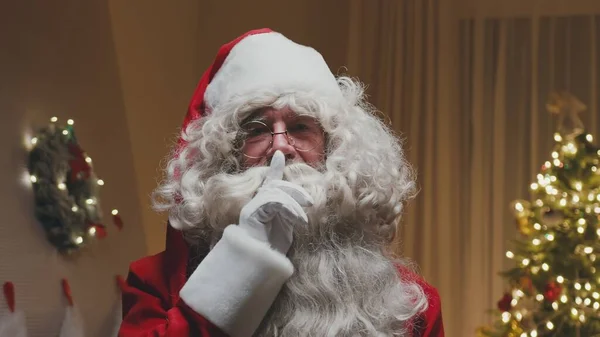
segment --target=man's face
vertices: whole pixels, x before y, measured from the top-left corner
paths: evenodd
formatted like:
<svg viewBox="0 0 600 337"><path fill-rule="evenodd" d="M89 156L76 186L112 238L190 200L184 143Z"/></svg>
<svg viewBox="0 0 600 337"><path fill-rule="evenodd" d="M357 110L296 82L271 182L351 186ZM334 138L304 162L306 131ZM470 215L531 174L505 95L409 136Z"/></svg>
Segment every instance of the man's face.
<svg viewBox="0 0 600 337"><path fill-rule="evenodd" d="M313 166L319 165L324 160L325 133L316 119L307 115L299 115L287 108L282 109L266 108L254 113L242 122L242 138L243 142L242 149L244 167L248 167L266 165L277 150L283 151L287 161L304 163Z"/></svg>

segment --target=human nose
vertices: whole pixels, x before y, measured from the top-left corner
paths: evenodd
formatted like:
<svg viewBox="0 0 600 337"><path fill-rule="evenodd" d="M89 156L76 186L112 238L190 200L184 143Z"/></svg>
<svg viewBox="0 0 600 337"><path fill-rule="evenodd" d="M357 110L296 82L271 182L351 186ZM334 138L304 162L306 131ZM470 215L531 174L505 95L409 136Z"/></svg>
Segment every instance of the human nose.
<svg viewBox="0 0 600 337"><path fill-rule="evenodd" d="M285 129L283 128L273 131L272 138L272 143L271 147L268 152L268 158L272 157L274 153L278 150L282 152L285 155L286 159L295 159L297 155L296 149L294 147Z"/></svg>

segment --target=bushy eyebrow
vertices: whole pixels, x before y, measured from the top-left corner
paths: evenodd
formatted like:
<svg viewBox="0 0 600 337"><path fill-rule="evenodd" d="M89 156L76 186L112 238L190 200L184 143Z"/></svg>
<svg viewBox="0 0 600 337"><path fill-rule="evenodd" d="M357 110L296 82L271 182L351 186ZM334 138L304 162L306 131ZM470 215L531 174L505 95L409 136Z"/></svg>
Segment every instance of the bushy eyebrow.
<svg viewBox="0 0 600 337"><path fill-rule="evenodd" d="M247 123L256 121L265 123L269 122L271 118L264 117L265 108L261 108L253 111L247 117L243 119L240 125L243 125ZM284 114L284 119L288 119L291 121L295 121L303 117L312 117L307 115L300 115L293 111L289 111Z"/></svg>

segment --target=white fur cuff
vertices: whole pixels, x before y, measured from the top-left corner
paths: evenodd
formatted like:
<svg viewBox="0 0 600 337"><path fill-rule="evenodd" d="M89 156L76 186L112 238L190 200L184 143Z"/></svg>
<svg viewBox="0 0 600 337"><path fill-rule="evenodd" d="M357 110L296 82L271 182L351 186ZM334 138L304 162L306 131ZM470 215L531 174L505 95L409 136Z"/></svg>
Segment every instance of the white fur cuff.
<svg viewBox="0 0 600 337"><path fill-rule="evenodd" d="M268 244L259 241L249 236L245 230L235 225L230 225L225 230L222 238L208 254L192 274L180 292L181 299L191 308L209 320L232 337L249 337L254 333L278 294L282 286L294 272L293 266L286 256L270 248Z"/></svg>

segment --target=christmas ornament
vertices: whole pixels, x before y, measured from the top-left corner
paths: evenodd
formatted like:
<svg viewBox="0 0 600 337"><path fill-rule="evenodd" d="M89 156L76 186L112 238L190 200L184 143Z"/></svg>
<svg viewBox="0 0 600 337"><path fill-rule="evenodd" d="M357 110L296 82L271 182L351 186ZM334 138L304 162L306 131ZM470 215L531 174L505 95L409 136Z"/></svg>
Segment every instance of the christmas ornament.
<svg viewBox="0 0 600 337"><path fill-rule="evenodd" d="M53 117L47 127L40 129L36 136L30 140L30 146L28 168L35 198L35 214L45 229L46 235L50 242L58 248L60 252L67 253L76 251L86 244L89 240L97 236L103 237L106 233L103 223L99 199L99 189L105 182L97 178L92 167L92 161L79 144L75 135L74 124L73 120L68 120L66 126L59 126L57 117Z"/></svg>
<svg viewBox="0 0 600 337"><path fill-rule="evenodd" d="M497 302L497 306L499 310L504 311L509 311L511 308L511 302L513 298L512 297L509 293L505 293L503 297Z"/></svg>
<svg viewBox="0 0 600 337"><path fill-rule="evenodd" d="M546 286L543 294L545 299L550 302L552 302L556 301L560 297L562 290L561 285L554 281L550 281Z"/></svg>
<svg viewBox="0 0 600 337"><path fill-rule="evenodd" d="M519 280L519 285L520 287L525 293L530 294L533 292L534 288L531 278L527 276L522 276Z"/></svg>
<svg viewBox="0 0 600 337"><path fill-rule="evenodd" d="M524 331L519 323L516 319L511 319L509 323L510 329L510 330L507 336L510 337L521 337L521 336Z"/></svg>
<svg viewBox="0 0 600 337"><path fill-rule="evenodd" d="M517 200L511 203L511 209L516 219L517 227L518 231L522 234L527 236L531 234L534 230L529 219L531 215L530 207L531 207L530 203L525 200Z"/></svg>
<svg viewBox="0 0 600 337"><path fill-rule="evenodd" d="M517 229L520 233L526 236L528 236L532 234L534 230L534 229L530 222L528 218L524 217L516 219Z"/></svg>

